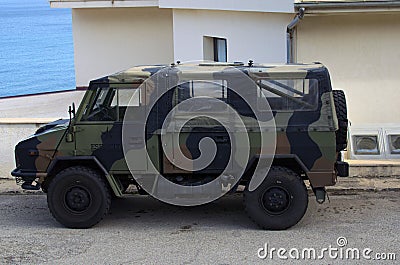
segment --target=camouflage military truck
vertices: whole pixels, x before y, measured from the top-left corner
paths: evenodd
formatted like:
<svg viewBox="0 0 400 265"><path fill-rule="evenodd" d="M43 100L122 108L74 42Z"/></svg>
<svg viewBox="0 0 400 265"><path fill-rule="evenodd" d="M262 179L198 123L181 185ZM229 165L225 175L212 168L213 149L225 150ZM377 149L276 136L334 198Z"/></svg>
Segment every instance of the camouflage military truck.
<svg viewBox="0 0 400 265"><path fill-rule="evenodd" d="M341 154L347 143L347 112L344 91L332 90L328 70L320 63L306 64L274 65L254 64L250 61L246 65L242 63L211 63L140 66L92 81L77 110L73 104L69 109L70 119L56 121L39 128L33 135L22 141L15 147L16 169L11 172L23 189L41 189L46 193L49 209L57 221L69 228L88 228L98 223L109 211L112 198L123 196L129 185L136 186L138 194L149 194L165 202L188 206L210 202L229 192L243 191L245 209L250 218L262 228L276 230L289 228L301 220L308 206L308 194L305 182L309 183L319 203L325 202L325 187L336 184L337 176L348 176L348 164L342 161ZM206 197L211 199L191 201L195 188L202 188L200 198ZM201 156L213 158L205 164L199 167ZM206 142L211 140L213 149L203 148ZM180 164L175 161L179 156L185 162ZM227 129L226 124L234 124ZM267 149L261 146L266 143Z"/></svg>

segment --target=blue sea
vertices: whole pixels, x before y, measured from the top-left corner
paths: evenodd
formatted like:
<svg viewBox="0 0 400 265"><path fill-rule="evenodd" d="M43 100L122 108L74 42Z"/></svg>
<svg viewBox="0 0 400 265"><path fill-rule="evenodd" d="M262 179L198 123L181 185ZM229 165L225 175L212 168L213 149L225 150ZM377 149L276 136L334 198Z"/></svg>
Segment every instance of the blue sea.
<svg viewBox="0 0 400 265"><path fill-rule="evenodd" d="M51 9L48 0L0 0L0 97L64 90L70 90L75 88L72 28L71 9Z"/></svg>

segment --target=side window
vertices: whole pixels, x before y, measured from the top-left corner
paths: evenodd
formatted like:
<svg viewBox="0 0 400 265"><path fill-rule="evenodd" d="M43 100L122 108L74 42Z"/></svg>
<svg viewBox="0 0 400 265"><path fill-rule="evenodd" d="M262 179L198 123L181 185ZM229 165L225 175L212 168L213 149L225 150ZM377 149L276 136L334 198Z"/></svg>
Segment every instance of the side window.
<svg viewBox="0 0 400 265"><path fill-rule="evenodd" d="M201 97L209 97L221 100L222 101L226 101L227 95L227 82L224 80L194 80L180 84L176 87L173 99L173 105L176 105L190 98ZM178 110L185 111L222 111L222 109L215 109L215 107L210 105L204 104L204 100L202 103L196 104L195 100L192 105L188 106L178 106ZM218 104L217 108L223 106Z"/></svg>
<svg viewBox="0 0 400 265"><path fill-rule="evenodd" d="M98 87L95 91L90 101L89 105L87 105L81 120L84 121L115 121L117 118L116 103L114 99L116 96L116 89L108 87Z"/></svg>
<svg viewBox="0 0 400 265"><path fill-rule="evenodd" d="M314 110L317 108L318 100L318 80L314 79L291 79L283 80L261 79L256 82L259 88L258 95L258 100L260 100L263 95L268 100L271 110L280 111L289 111ZM259 104L258 107L261 108L262 104Z"/></svg>
<svg viewBox="0 0 400 265"><path fill-rule="evenodd" d="M139 88L131 87L129 88L120 88L116 91L118 91L118 98L117 96L118 101L117 103L119 107L118 108L118 119L119 121L123 121L127 108L136 108L131 112L134 113L140 111L144 106L145 100L144 95L142 95L141 91Z"/></svg>
<svg viewBox="0 0 400 265"><path fill-rule="evenodd" d="M138 84L114 84L116 85L109 84L111 86L94 88L95 90L89 103L85 108L81 121L123 121L126 110L128 106L134 108L141 108L144 104L145 98L140 92Z"/></svg>

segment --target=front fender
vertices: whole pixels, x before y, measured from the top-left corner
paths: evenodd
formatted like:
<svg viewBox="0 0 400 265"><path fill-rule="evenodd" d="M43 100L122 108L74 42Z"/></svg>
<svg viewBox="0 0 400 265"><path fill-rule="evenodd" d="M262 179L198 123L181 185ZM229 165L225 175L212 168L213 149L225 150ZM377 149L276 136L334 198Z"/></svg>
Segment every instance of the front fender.
<svg viewBox="0 0 400 265"><path fill-rule="evenodd" d="M119 184L118 180L114 176L110 174L96 157L92 156L65 156L63 157L56 157L50 164L47 170L47 174L48 178L54 176L59 172L65 169L72 166L86 166L94 169L104 174L104 176L111 189L113 193L116 197L122 197L122 188ZM49 182L49 179L45 180L45 181Z"/></svg>

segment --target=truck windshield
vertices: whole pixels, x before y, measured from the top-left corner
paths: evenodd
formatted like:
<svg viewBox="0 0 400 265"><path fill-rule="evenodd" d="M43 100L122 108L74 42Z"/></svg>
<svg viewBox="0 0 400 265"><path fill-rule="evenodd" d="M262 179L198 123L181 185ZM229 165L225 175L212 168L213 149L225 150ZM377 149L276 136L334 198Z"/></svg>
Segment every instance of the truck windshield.
<svg viewBox="0 0 400 265"><path fill-rule="evenodd" d="M81 121L122 121L126 110L127 106L141 106L142 101L138 90L136 85L131 85L127 84L121 85L117 84L115 85L111 85L106 87L102 86L95 88L92 87L93 93L84 111Z"/></svg>

